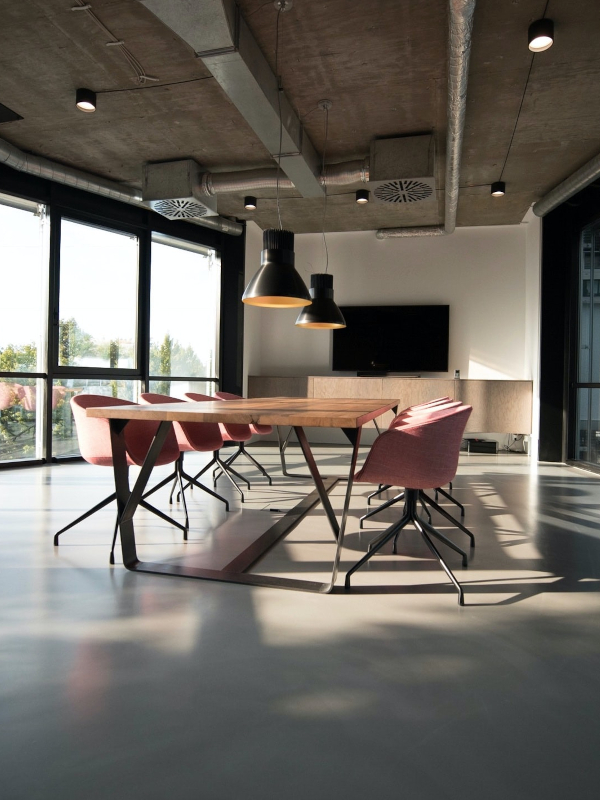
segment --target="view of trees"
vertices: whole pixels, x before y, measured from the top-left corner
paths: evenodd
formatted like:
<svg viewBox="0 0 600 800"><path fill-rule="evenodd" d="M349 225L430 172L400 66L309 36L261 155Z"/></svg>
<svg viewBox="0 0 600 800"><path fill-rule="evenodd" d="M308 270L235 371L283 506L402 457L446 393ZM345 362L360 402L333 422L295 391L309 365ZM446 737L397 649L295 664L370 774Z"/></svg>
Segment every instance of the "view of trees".
<svg viewBox="0 0 600 800"><path fill-rule="evenodd" d="M34 379L17 379L13 381L0 380L0 459L21 458L32 454L35 449L36 388ZM59 345L58 362L60 366L76 365L83 359L97 359L102 367L117 368L127 362L134 364L133 344L116 340L97 342L91 335L84 331L75 318L59 322ZM185 347L167 334L161 343L153 343L150 348L150 375L166 377L158 385L156 390L162 393L169 393L170 383L167 376L174 375L196 377L204 377L206 368L191 346ZM34 342L19 346L10 343L0 350L0 371L11 372L37 372L37 349ZM60 438L66 435L65 425L70 428L71 417L67 402L74 392L62 388L59 381L53 388L52 408L53 436ZM110 383L112 396L118 395L118 383L115 379Z"/></svg>

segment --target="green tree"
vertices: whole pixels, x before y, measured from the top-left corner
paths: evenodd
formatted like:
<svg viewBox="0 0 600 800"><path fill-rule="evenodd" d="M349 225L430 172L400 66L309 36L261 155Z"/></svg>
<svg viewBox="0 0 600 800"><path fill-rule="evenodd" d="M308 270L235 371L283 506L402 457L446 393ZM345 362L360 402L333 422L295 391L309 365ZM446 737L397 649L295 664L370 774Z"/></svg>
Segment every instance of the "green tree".
<svg viewBox="0 0 600 800"><path fill-rule="evenodd" d="M74 365L80 358L97 355L97 348L92 336L81 329L81 328L74 318L59 321L59 365L64 366Z"/></svg>
<svg viewBox="0 0 600 800"><path fill-rule="evenodd" d="M18 347L10 343L0 351L0 371L15 372L22 372L35 371L37 366L37 349L35 343L31 343Z"/></svg>

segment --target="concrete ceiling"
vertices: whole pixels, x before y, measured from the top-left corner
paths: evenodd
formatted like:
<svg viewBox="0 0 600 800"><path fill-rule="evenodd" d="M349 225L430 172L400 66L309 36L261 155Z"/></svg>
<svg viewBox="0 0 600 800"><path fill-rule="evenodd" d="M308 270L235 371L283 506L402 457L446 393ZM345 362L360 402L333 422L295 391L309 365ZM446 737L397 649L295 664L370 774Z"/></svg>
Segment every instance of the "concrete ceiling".
<svg viewBox="0 0 600 800"><path fill-rule="evenodd" d="M80 0L0 0L0 102L24 118L0 124L0 137L29 152L117 181L140 186L143 163L191 157L212 172L274 166L274 160L191 48L136 0L92 0L92 11L117 38L122 39L149 75L159 79L140 85L119 47L106 47L107 37L86 13L69 10ZM478 0L475 12L457 225L518 224L531 204L600 151L600 51L597 46L600 17L599 0ZM356 206L353 187L330 188L325 229L339 231L442 224L444 211L444 160L446 125L447 0L294 0L293 9L281 15L279 66L283 88L320 155L324 145L324 113L316 108L320 98L332 99L326 157L331 163L367 157L372 139L433 131L436 143L437 203ZM293 190L281 190L282 224L299 233L322 230L323 199L303 198ZM238 0L241 11L273 70L277 11L266 0ZM218 210L221 215L256 221L262 228L278 225L274 190L261 190L258 211L244 212L242 195L219 195ZM555 45L543 54L531 55L526 44L527 25L544 14L555 20ZM83 115L74 106L75 89L81 85L98 92L98 111ZM502 199L490 198L489 184L502 178L508 191Z"/></svg>

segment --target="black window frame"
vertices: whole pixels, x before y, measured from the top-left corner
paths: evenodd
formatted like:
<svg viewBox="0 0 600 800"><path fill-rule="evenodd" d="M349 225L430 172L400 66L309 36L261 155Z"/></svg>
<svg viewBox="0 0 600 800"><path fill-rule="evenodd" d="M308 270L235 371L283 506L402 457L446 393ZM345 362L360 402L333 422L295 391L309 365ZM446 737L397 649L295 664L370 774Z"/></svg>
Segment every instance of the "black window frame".
<svg viewBox="0 0 600 800"><path fill-rule="evenodd" d="M153 377L149 375L151 238L154 232L214 249L220 259L221 275L218 376L211 378L196 376L167 378L161 375L160 380L178 381L191 380L213 383L225 391L242 394L243 358L243 305L241 301L244 284L245 225L241 236L234 236L188 222L169 220L153 211L17 172L0 165L0 192L44 204L47 208L50 220L47 371L42 373L23 373L23 377L45 379L47 387L45 413L45 453L42 459L8 461L0 464L0 469L26 465L70 460L69 457L52 456L52 441L51 390L55 380L73 378L139 380L146 392ZM60 271L60 247L61 225L63 218L137 236L139 245L137 369L116 368L60 367L58 363L58 310ZM19 377L21 373L0 373L0 377Z"/></svg>

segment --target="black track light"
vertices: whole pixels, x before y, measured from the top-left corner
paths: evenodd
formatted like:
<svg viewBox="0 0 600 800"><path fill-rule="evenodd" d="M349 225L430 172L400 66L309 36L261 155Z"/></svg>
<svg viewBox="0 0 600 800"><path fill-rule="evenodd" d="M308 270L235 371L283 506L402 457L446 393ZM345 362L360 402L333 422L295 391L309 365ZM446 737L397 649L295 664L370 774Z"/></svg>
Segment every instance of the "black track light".
<svg viewBox="0 0 600 800"><path fill-rule="evenodd" d="M257 198L253 196L246 196L244 199L244 208L251 211L256 210L257 206Z"/></svg>
<svg viewBox="0 0 600 800"><path fill-rule="evenodd" d="M355 198L356 203L361 204L365 204L369 202L370 196L370 192L365 189L361 189L356 191Z"/></svg>
<svg viewBox="0 0 600 800"><path fill-rule="evenodd" d="M263 248L261 256L261 267L249 283L242 297L243 302L250 305L275 308L298 307L308 305L312 302L309 292L301 277L295 268L294 237L293 232L277 229L268 229L263 232Z"/></svg>
<svg viewBox="0 0 600 800"><path fill-rule="evenodd" d="M528 31L528 45L530 50L535 53L544 51L548 49L553 45L554 39L554 25L553 20L547 18L543 18L537 20L530 25Z"/></svg>
<svg viewBox="0 0 600 800"><path fill-rule="evenodd" d="M325 273L316 273L311 275L311 283L310 294L312 298L312 304L301 311L295 323L298 327L318 329L337 329L346 327L346 322L340 310L334 301L333 275Z"/></svg>
<svg viewBox="0 0 600 800"><path fill-rule="evenodd" d="M87 113L93 113L96 109L96 93L90 89L82 88L76 89L76 107L80 110Z"/></svg>
<svg viewBox="0 0 600 800"><path fill-rule="evenodd" d="M505 188L505 182L501 181L498 181L491 184L491 195L494 197L501 197L505 195L506 186Z"/></svg>

